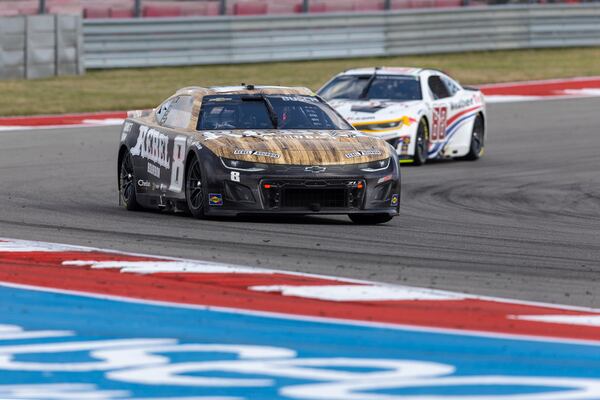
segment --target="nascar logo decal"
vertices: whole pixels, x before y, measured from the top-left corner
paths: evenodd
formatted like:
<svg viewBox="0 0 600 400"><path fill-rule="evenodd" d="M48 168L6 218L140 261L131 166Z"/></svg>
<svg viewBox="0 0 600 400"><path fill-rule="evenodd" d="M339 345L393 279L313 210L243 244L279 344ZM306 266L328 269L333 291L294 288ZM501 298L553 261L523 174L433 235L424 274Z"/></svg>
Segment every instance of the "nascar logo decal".
<svg viewBox="0 0 600 400"><path fill-rule="evenodd" d="M7 240L0 242L0 398L38 399L51 398L137 399L166 398L226 400L240 399L401 400L575 400L600 398L600 311L482 298L455 293L291 273L216 263L133 255L45 243Z"/></svg>

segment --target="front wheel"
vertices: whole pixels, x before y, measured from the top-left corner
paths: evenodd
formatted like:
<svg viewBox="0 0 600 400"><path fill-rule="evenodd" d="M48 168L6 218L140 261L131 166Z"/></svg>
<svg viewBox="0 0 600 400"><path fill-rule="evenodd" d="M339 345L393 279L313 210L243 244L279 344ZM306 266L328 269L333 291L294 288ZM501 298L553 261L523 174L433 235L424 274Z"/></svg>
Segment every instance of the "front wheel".
<svg viewBox="0 0 600 400"><path fill-rule="evenodd" d="M136 181L131 153L128 151L123 157L120 168L119 181L119 193L121 202L127 210L132 211L140 210L142 208L137 201L135 187Z"/></svg>
<svg viewBox="0 0 600 400"><path fill-rule="evenodd" d="M475 119L470 142L469 152L462 158L463 160L474 161L480 158L484 151L484 122L482 116L478 115Z"/></svg>
<svg viewBox="0 0 600 400"><path fill-rule="evenodd" d="M413 159L413 165L419 166L425 164L428 158L429 140L429 130L427 122L425 119L421 119L417 132L416 137L415 149Z"/></svg>
<svg viewBox="0 0 600 400"><path fill-rule="evenodd" d="M349 214L348 216L354 223L362 225L374 225L388 222L393 219L393 215L387 214Z"/></svg>
<svg viewBox="0 0 600 400"><path fill-rule="evenodd" d="M194 156L189 162L186 172L186 200L189 211L196 218L205 218L205 201L203 175L202 167L197 157Z"/></svg>

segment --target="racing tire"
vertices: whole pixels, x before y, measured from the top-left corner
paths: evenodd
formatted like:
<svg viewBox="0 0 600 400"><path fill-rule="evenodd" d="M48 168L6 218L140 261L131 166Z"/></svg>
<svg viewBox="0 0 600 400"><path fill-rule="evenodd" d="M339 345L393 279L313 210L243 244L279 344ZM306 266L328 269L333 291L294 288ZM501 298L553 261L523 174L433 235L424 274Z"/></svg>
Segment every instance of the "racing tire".
<svg viewBox="0 0 600 400"><path fill-rule="evenodd" d="M142 210L142 208L137 201L135 185L136 185L136 180L134 172L132 157L131 153L128 150L124 155L121 161L119 177L119 190L120 202L127 210L132 211Z"/></svg>
<svg viewBox="0 0 600 400"><path fill-rule="evenodd" d="M352 222L356 224L363 225L373 225L380 224L388 222L393 219L393 215L379 213L381 214L350 214L348 215Z"/></svg>
<svg viewBox="0 0 600 400"><path fill-rule="evenodd" d="M204 172L201 164L197 157L193 156L188 162L185 178L185 187L186 203L190 214L195 218L202 219L206 217L205 211L206 207L206 197L204 188L205 188Z"/></svg>
<svg viewBox="0 0 600 400"><path fill-rule="evenodd" d="M427 122L425 119L420 119L419 125L415 139L415 150L413 158L413 165L417 166L424 165L427 161L428 156L429 130Z"/></svg>
<svg viewBox="0 0 600 400"><path fill-rule="evenodd" d="M483 155L484 149L484 124L482 116L478 115L474 122L471 138L470 144L469 151L465 156L461 158L462 160L473 161L477 160Z"/></svg>

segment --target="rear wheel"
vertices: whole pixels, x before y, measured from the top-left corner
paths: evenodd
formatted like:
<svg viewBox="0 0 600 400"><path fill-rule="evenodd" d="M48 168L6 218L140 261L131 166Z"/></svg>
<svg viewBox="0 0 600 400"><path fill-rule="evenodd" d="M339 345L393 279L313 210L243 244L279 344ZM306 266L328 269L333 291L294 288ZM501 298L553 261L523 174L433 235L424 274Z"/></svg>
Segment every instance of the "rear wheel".
<svg viewBox="0 0 600 400"><path fill-rule="evenodd" d="M388 222L393 219L393 215L387 214L349 214L348 216L354 223L362 225L374 225Z"/></svg>
<svg viewBox="0 0 600 400"><path fill-rule="evenodd" d="M193 216L197 218L205 218L205 197L204 190L203 173L201 165L197 157L194 156L189 162L186 172L186 200L188 209Z"/></svg>
<svg viewBox="0 0 600 400"><path fill-rule="evenodd" d="M424 118L420 120L416 136L415 149L413 160L413 165L419 166L425 164L427 161L428 156L429 138L429 131L427 122Z"/></svg>
<svg viewBox="0 0 600 400"><path fill-rule="evenodd" d="M135 188L136 180L134 173L133 163L131 154L128 150L121 162L119 178L119 191L121 202L127 210L133 211L141 209L141 207L137 201Z"/></svg>
<svg viewBox="0 0 600 400"><path fill-rule="evenodd" d="M479 159L483 153L484 149L484 122L482 116L478 115L475 120L473 127L470 144L469 151L462 159L472 161Z"/></svg>

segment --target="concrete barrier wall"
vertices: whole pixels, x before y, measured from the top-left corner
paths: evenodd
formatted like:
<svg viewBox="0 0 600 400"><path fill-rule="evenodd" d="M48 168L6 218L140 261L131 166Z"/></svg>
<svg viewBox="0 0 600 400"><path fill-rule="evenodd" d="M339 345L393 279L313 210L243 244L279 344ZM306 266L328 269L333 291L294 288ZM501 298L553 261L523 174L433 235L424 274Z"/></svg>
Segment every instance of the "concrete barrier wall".
<svg viewBox="0 0 600 400"><path fill-rule="evenodd" d="M76 16L60 15L37 15L33 16L0 17L0 79L40 78L57 75L83 74L85 66L83 60L83 38L81 18Z"/></svg>
<svg viewBox="0 0 600 400"><path fill-rule="evenodd" d="M407 11L340 14L233 17L163 18L86 20L84 24L85 64L89 68L133 67L253 62L438 53L478 50L533 48L568 46L600 46L600 4L557 5L549 4L417 10Z"/></svg>

